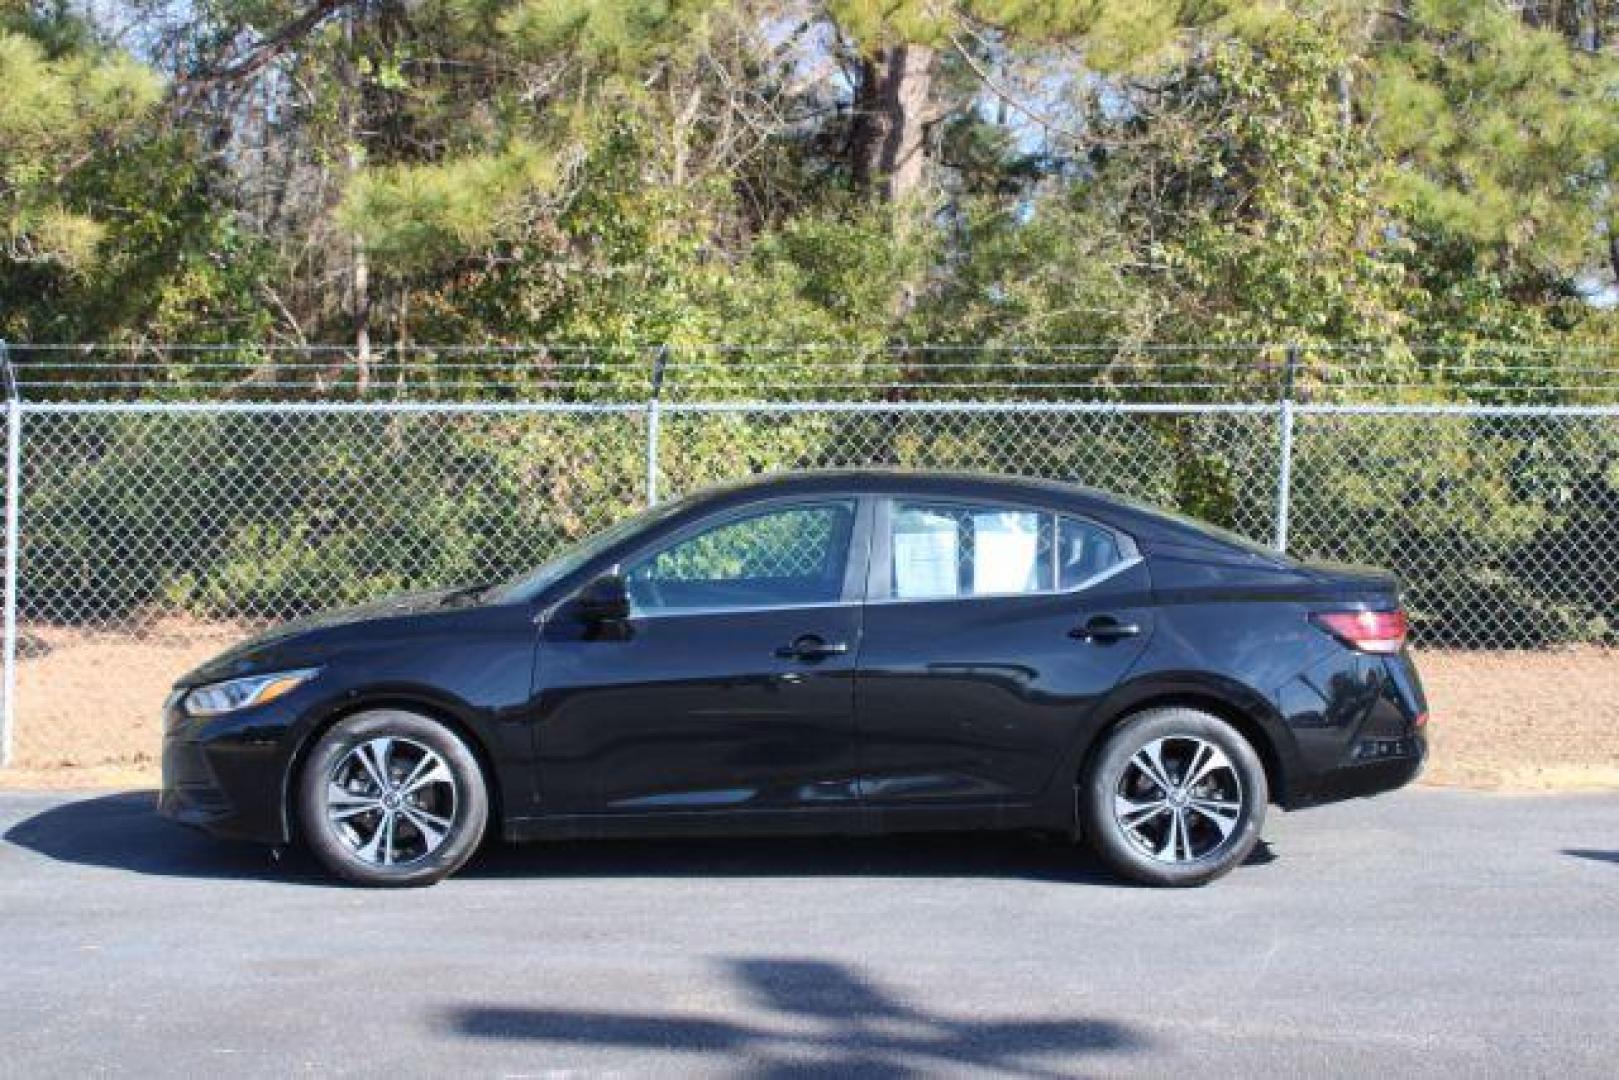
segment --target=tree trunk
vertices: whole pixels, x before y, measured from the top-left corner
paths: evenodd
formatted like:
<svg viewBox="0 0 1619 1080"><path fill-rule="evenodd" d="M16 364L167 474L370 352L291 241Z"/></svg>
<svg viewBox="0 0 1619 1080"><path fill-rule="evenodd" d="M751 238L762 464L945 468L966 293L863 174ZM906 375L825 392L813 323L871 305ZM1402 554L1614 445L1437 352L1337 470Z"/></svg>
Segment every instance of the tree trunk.
<svg viewBox="0 0 1619 1080"><path fill-rule="evenodd" d="M908 44L885 48L860 63L860 84L856 91L854 124L851 134L851 165L854 182L861 190L874 191L889 203L903 200L920 186L924 163L924 125L930 93L935 50L924 45Z"/></svg>
<svg viewBox="0 0 1619 1080"><path fill-rule="evenodd" d="M1619 290L1619 234L1616 230L1619 226L1619 220L1610 219L1608 223L1608 251L1610 266L1615 278L1615 288Z"/></svg>
<svg viewBox="0 0 1619 1080"><path fill-rule="evenodd" d="M354 328L357 392L362 395L369 390L371 371L371 351L370 328L371 301L368 254L363 237L356 233L351 236L352 252L351 313ZM358 171L357 155L350 151L350 178Z"/></svg>
<svg viewBox="0 0 1619 1080"><path fill-rule="evenodd" d="M1598 14L1596 0L1578 0L1576 7L1578 18L1578 44L1581 49L1590 53L1597 53L1602 47L1600 27L1601 23Z"/></svg>
<svg viewBox="0 0 1619 1080"><path fill-rule="evenodd" d="M371 378L371 344L370 335L371 297L368 253L363 237L357 232L350 236L351 250L350 314L354 333L357 393L363 395L369 390ZM345 134L347 143L345 159L347 182L352 185L362 166L360 115L363 109L363 91L358 74L355 47L357 14L351 12L344 24L346 52L341 68L345 84Z"/></svg>

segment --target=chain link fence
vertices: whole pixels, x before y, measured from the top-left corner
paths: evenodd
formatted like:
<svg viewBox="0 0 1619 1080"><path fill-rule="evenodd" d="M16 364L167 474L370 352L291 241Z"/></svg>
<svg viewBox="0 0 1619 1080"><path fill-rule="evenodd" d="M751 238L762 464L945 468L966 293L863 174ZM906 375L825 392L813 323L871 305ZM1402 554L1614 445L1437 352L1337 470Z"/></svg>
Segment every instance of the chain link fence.
<svg viewBox="0 0 1619 1080"><path fill-rule="evenodd" d="M1347 405L1301 402L1062 401L1058 400L707 401L653 397L637 401L37 401L13 399L8 409L7 713L25 736L37 717L66 707L107 708L134 682L164 687L193 663L253 627L397 591L505 579L647 504L748 473L873 465L1015 473L1084 483L1203 517L1301 557L1375 563L1402 575L1418 647L1507 651L1619 645L1619 405Z"/></svg>

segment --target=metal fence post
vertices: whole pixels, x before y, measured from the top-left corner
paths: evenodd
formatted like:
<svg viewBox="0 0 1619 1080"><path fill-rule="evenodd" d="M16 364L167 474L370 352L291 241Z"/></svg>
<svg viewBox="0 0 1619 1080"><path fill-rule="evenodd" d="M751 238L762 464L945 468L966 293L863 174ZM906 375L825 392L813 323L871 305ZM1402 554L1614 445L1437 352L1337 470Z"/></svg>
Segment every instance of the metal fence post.
<svg viewBox="0 0 1619 1080"><path fill-rule="evenodd" d="M647 411L645 478L647 502L648 506L655 506L658 501L658 474L660 431L660 400L668 356L668 345L660 345L654 357Z"/></svg>
<svg viewBox="0 0 1619 1080"><path fill-rule="evenodd" d="M7 413L6 504L4 568L3 710L0 714L0 768L12 763L16 709L17 617L20 491L20 462L22 411L19 391L6 342L0 341L0 371L3 375Z"/></svg>
<svg viewBox="0 0 1619 1080"><path fill-rule="evenodd" d="M1294 381L1299 358L1299 347L1294 345L1287 348L1278 407L1279 441L1274 544L1278 551L1285 553L1288 545L1290 522L1292 452L1294 429Z"/></svg>

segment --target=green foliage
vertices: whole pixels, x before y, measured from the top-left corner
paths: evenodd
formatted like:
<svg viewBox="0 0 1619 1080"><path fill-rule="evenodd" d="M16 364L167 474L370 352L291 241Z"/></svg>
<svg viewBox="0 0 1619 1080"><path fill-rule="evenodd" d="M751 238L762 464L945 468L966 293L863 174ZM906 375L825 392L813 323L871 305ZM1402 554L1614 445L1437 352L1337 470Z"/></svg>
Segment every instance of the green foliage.
<svg viewBox="0 0 1619 1080"><path fill-rule="evenodd" d="M655 59L661 50L690 33L716 0L521 0L499 17L498 28L519 54L545 55L561 51L573 53L591 64L626 72Z"/></svg>
<svg viewBox="0 0 1619 1080"><path fill-rule="evenodd" d="M0 99L0 235L14 258L53 263L81 271L95 260L106 226L82 204L63 199L60 185L109 139L115 139L143 118L156 102L160 88L154 73L124 54L87 50L52 57L36 39L0 24L0 84L6 88Z"/></svg>
<svg viewBox="0 0 1619 1080"><path fill-rule="evenodd" d="M1513 646L1614 640L1619 627L1603 584L1579 584L1585 575L1569 572L1568 553L1584 550L1579 539L1608 524L1594 508L1615 506L1619 491L1602 466L1619 448L1619 439L1595 426L1574 425L1549 435L1544 421L1491 418L1429 418L1419 425L1401 417L1327 417L1311 417L1299 430L1295 447L1294 519L1305 526L1292 537L1296 549L1346 561L1400 567L1409 609L1427 639L1440 643Z"/></svg>
<svg viewBox="0 0 1619 1080"><path fill-rule="evenodd" d="M164 605L211 617L274 618L426 584L498 580L528 569L532 551L554 551L591 533L634 506L643 463L636 418L411 417L306 418L301 426L267 415L197 415L175 424L166 416L64 417L74 434L28 480L30 521L22 553L30 568L23 607L37 617L124 618ZM35 436L48 442L57 437L48 426Z"/></svg>
<svg viewBox="0 0 1619 1080"><path fill-rule="evenodd" d="M1412 6L1411 17L1373 54L1373 80L1366 104L1380 156L1380 179L1390 199L1408 209L1412 227L1466 240L1490 262L1518 261L1567 273L1586 264L1600 243L1599 225L1614 213L1614 196L1607 179L1619 162L1619 113L1612 97L1619 84L1619 64L1612 55L1584 55L1553 30L1529 26L1507 5L1459 0L1424 0Z"/></svg>
<svg viewBox="0 0 1619 1080"><path fill-rule="evenodd" d="M218 196L216 164L207 160L197 133L155 122L161 86L158 74L125 54L99 46L85 23L54 10L46 16L0 17L0 81L8 90L0 100L0 336L23 341L74 341L145 337L177 341L243 340L259 336L267 324L258 281L271 269Z"/></svg>
<svg viewBox="0 0 1619 1080"><path fill-rule="evenodd" d="M373 332L450 342L546 338L629 345L709 339L996 342L1279 339L1390 342L1486 336L1522 341L1612 335L1611 321L1574 297L1603 267L1619 135L1614 56L1577 49L1566 11L1465 0L1423 0L1391 10L1357 0L1286 0L1258 5L1209 0L975 0L963 5L853 0L790 8L765 0L433 0L404 19L389 7L356 9L310 27L263 69L282 71L264 125L220 155L207 143L251 115L158 105L166 77L99 43L92 23L11 0L0 26L1 223L10 239L3 332L19 337L249 338L274 326L300 339L347 339L359 299L336 288L366 255ZM927 198L906 209L868 205L849 191L849 93L831 75L864 53L907 41L934 47ZM188 39L201 56L229 41L271 39L301 11L278 0L212 0Z"/></svg>
<svg viewBox="0 0 1619 1080"><path fill-rule="evenodd" d="M536 146L519 142L495 154L464 157L443 164L395 165L361 173L348 188L339 219L361 236L375 256L388 262L394 272L405 272L485 248L523 226L533 203L556 181L555 165Z"/></svg>
<svg viewBox="0 0 1619 1080"><path fill-rule="evenodd" d="M1562 401L1527 387L1581 381L1558 347L1619 343L1619 317L1581 298L1619 272L1613 173L1619 157L1615 7L1482 1L969 0L964 3L737 0L454 0L351 6L294 33L306 6L283 0L207 0L174 43L184 65L154 69L119 51L67 7L2 0L0 37L0 336L44 341L309 342L578 343L613 361L564 369L557 352L500 353L473 371L424 352L411 376L444 388L495 379L529 394L616 401L644 395L652 347L677 345L678 379L716 398L801 398L813 384L884 383L911 400L982 385L976 345L1016 345L1029 382L1049 379L1056 343L1119 343L1090 387L1051 387L1039 396L1170 397L1153 384L1212 386L1241 398L1274 391L1274 370L1210 353L1152 354L1135 343L1350 342L1375 349L1375 367L1336 353L1300 391L1328 401L1353 382L1397 381L1422 400ZM207 614L293 611L314 601L517 569L510 521L551 548L600 524L586 508L635 504L642 469L634 424L496 424L456 427L434 451L458 463L448 476L406 453L408 430L288 439L281 459L241 457L256 428L199 430L185 455L141 427L110 428L40 484L29 536L43 610L101 603L132 611L156 597ZM1447 595L1520 611L1550 641L1613 633L1599 596L1556 593L1545 553L1613 528L1611 461L1499 427L1435 447L1398 432L1344 454L1341 440L1299 442L1302 499L1368 524L1346 556L1420 569L1419 616L1443 622ZM1080 431L1036 426L1016 437L988 421L929 426L864 415L774 418L675 417L681 451L661 462L665 491L686 490L746 470L842 463L851 444L890 464L1018 470L1037 457L1050 469L1254 531L1270 501L1271 428L1223 441L1188 419L1128 418ZM902 206L853 189L856 85L881 51L907 42L934 50L921 113L924 183ZM892 347L910 341L958 345L948 364ZM365 521L345 520L340 492L372 492ZM159 373L177 397L194 368L178 361ZM243 380L273 369L251 349L238 358ZM1465 535L1469 562L1434 564ZM1304 548L1330 554L1335 537L1302 534ZM1477 342L1521 343L1525 352L1467 350ZM754 353L700 348L714 341L756 345Z"/></svg>

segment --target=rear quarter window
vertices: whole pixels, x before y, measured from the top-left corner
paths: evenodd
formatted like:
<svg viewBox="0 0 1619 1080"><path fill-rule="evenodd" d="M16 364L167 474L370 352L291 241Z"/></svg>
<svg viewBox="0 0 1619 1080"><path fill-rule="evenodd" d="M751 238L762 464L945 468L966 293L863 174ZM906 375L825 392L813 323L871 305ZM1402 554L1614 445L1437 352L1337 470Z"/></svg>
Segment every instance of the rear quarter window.
<svg viewBox="0 0 1619 1080"><path fill-rule="evenodd" d="M1058 589L1063 590L1073 589L1118 565L1124 559L1116 535L1105 528L1084 520L1068 517L1061 517L1058 525L1057 568Z"/></svg>

